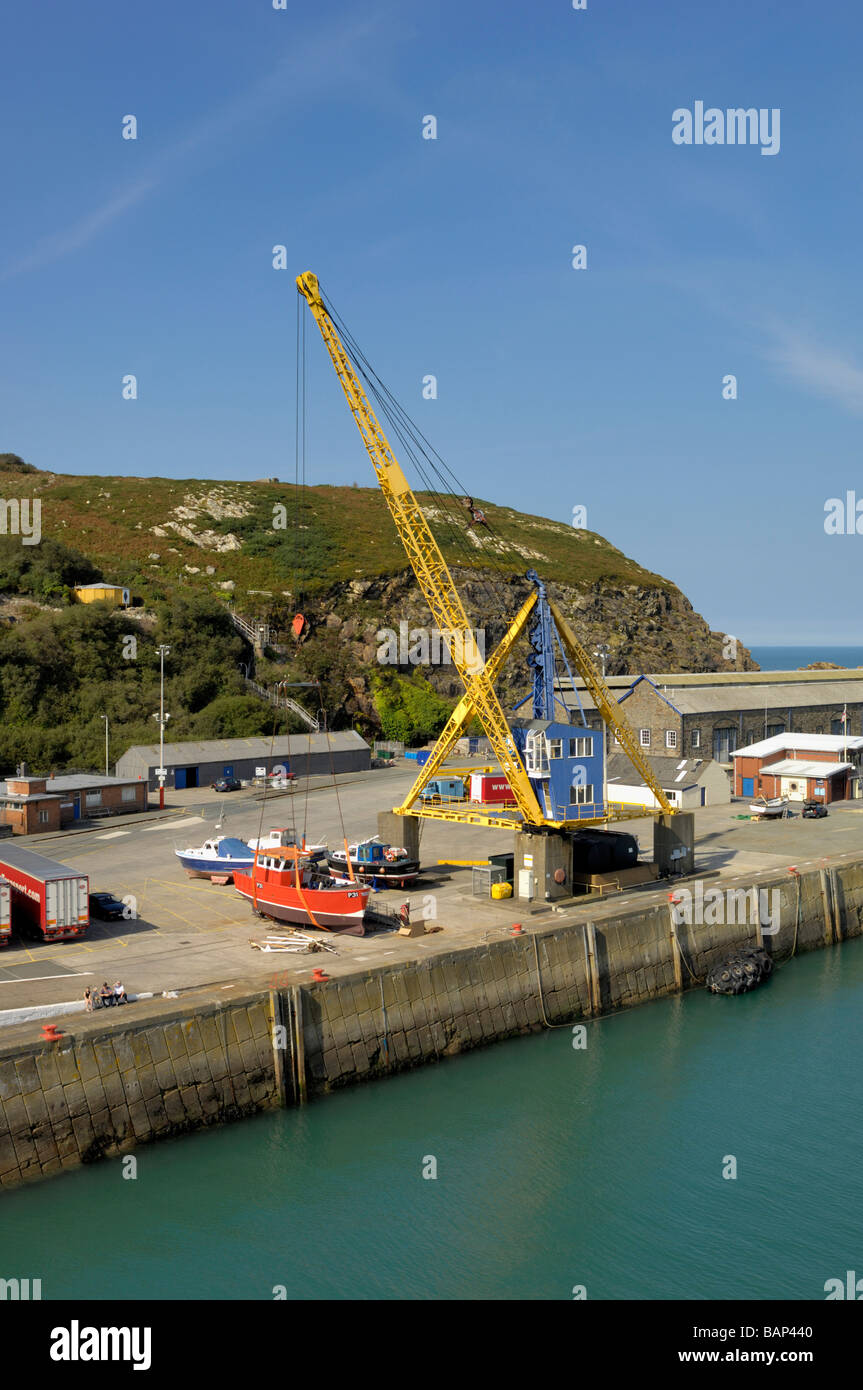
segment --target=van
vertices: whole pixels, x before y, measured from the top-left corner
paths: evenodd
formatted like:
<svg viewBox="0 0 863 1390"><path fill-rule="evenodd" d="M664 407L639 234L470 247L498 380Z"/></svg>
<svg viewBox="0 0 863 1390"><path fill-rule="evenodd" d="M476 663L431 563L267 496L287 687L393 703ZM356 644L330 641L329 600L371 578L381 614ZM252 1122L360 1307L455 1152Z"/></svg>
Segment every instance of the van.
<svg viewBox="0 0 863 1390"><path fill-rule="evenodd" d="M465 800L465 788L463 779L459 777L437 777L431 779L420 793L420 801L429 804L440 804L444 801Z"/></svg>

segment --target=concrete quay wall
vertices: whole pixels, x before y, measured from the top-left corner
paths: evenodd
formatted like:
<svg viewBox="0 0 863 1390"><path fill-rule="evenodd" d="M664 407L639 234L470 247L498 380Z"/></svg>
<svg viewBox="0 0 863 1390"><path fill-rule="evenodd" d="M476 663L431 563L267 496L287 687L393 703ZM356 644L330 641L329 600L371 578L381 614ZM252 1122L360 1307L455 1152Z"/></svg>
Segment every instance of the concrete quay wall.
<svg viewBox="0 0 863 1390"><path fill-rule="evenodd" d="M762 941L776 961L863 934L863 860L757 879L773 915L734 920L686 924L668 902L620 903L618 911L587 922L539 918L528 930L448 951L441 936L427 956L404 964L336 974L322 983L303 982L269 991L238 985L229 998L200 991L187 1001L156 1000L121 1023L114 1013L109 1027L97 1015L69 1021L68 1031L57 1041L34 1039L35 1024L6 1029L0 1047L0 1186L10 1187L89 1162L126 1153L138 1145L273 1108L519 1034L594 1017L702 984L706 972L736 946ZM712 883L724 893L753 883Z"/></svg>

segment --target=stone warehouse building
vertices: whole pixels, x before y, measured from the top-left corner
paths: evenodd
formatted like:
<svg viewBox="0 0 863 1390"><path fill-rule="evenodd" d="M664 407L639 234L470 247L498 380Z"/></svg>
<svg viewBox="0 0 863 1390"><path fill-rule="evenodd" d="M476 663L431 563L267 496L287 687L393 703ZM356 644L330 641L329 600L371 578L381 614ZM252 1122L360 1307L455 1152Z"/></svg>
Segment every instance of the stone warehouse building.
<svg viewBox="0 0 863 1390"><path fill-rule="evenodd" d="M606 682L620 703L646 754L712 759L730 769L734 749L785 733L863 735L863 670L829 671L695 673L608 677ZM565 695L571 709L581 704L589 724L598 727L601 720L580 678Z"/></svg>
<svg viewBox="0 0 863 1390"><path fill-rule="evenodd" d="M165 743L166 787L178 790L207 786L222 778L249 780L269 775L281 767L297 776L339 773L368 769L371 764L371 748L356 731L286 736L274 738L256 737ZM159 748L159 743L130 747L116 763L117 774L142 780L153 790L158 789Z"/></svg>

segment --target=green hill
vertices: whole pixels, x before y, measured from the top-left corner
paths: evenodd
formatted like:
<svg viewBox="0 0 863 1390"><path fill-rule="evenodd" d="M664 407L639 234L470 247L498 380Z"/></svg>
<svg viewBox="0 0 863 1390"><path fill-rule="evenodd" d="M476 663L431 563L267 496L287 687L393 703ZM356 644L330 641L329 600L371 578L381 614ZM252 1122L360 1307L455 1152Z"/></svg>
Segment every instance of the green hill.
<svg viewBox="0 0 863 1390"><path fill-rule="evenodd" d="M272 624L275 645L257 665L258 681L318 679L331 727L353 724L366 734L397 731L406 738L426 738L440 727L460 685L451 665L430 669L381 667L379 630L429 626L431 619L378 488L321 486L300 489L272 480L221 482L116 476L73 476L40 471L13 454L0 455L0 487L5 497L41 503L41 544L30 546L14 535L0 536L0 759L7 767L24 756L35 763L99 765L100 713L109 713L114 757L128 744L154 738L155 648L160 640L172 644L169 680L172 737L260 733L272 726L272 708L249 693L239 667L252 665L253 655L232 624L228 610ZM536 567L588 646L606 644L609 672L728 669L723 634L714 633L672 582L645 569L598 534L479 500L494 534L468 527L463 504L417 493L458 585L471 623L486 633L486 650L492 650L529 590L524 571ZM106 604L70 607L73 584L99 578L131 589L135 606L126 614L106 612ZM525 679L517 654L499 685L503 698L514 696ZM120 639L131 632L138 635L141 655L133 664L120 656ZM298 610L308 622L300 645L290 636L290 622ZM753 669L749 653L741 646L732 667Z"/></svg>

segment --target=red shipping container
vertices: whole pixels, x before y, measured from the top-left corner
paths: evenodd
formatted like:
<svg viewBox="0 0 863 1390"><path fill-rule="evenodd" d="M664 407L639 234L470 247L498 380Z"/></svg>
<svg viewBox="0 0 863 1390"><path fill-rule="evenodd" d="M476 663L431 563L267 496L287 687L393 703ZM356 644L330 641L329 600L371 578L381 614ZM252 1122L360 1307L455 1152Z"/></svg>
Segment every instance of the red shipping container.
<svg viewBox="0 0 863 1390"><path fill-rule="evenodd" d="M508 781L500 774L490 774L472 773L470 780L470 800L479 802L493 803L514 802L514 796Z"/></svg>

